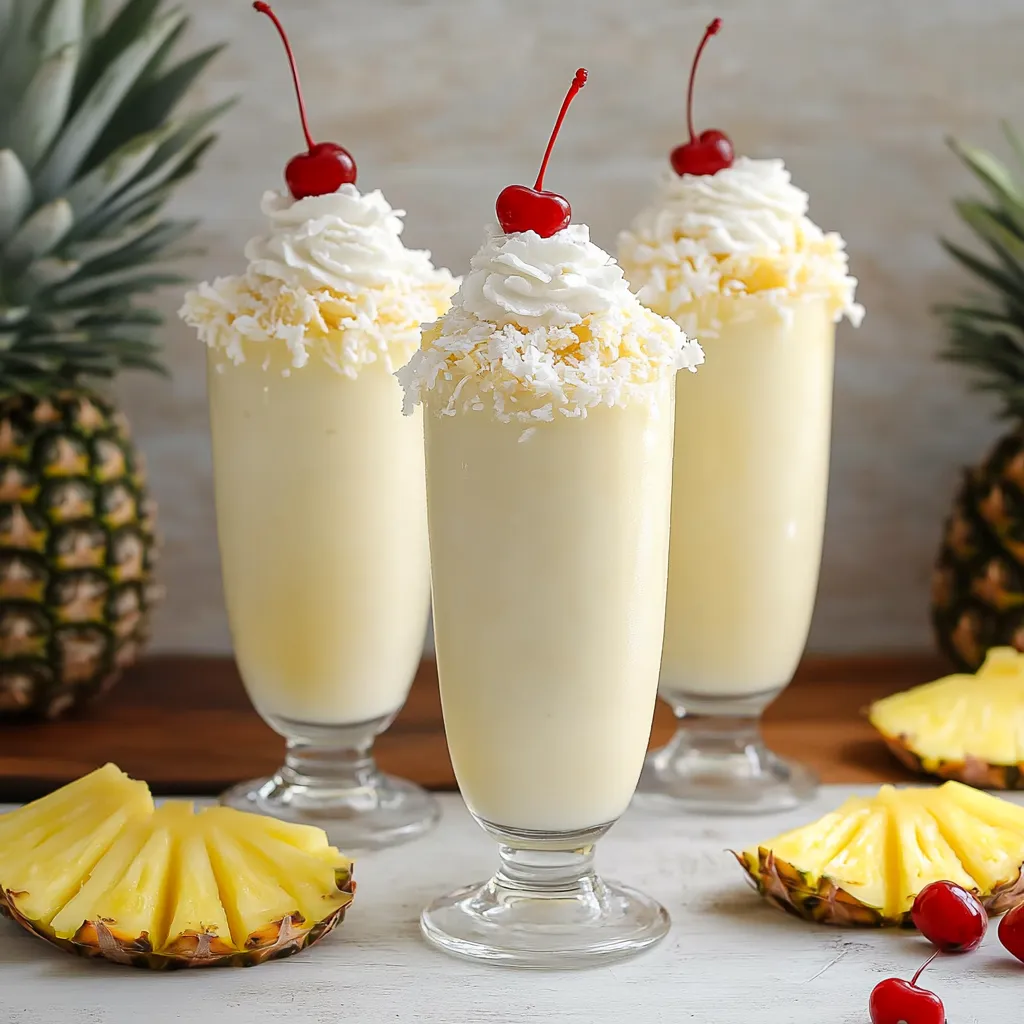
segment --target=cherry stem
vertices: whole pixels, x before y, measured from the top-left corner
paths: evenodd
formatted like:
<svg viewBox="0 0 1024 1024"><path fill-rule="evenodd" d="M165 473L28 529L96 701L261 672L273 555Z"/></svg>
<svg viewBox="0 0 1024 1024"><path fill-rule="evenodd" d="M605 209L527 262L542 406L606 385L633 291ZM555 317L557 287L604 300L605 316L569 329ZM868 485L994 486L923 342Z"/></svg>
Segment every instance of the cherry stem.
<svg viewBox="0 0 1024 1024"><path fill-rule="evenodd" d="M296 62L289 40L283 26L270 5L262 0L257 0L252 4L255 10L269 17L275 26L282 40L290 66L297 98L302 127L309 151L313 150L316 145L311 135Z"/></svg>
<svg viewBox="0 0 1024 1024"><path fill-rule="evenodd" d="M587 69L581 68L576 71L575 76L562 105L547 145L540 167L534 188L537 192L543 189L543 181L552 149L560 130L568 109L572 101L586 83L588 75Z"/></svg>
<svg viewBox="0 0 1024 1024"><path fill-rule="evenodd" d="M941 950L936 949L914 975L911 981L911 985L916 986L918 979L924 971L940 954Z"/></svg>
<svg viewBox="0 0 1024 1024"><path fill-rule="evenodd" d="M721 18L716 17L707 27L703 38L697 49L691 68L687 96L687 122L691 142L696 141L697 137L694 129L693 118L693 97L696 71L703 52L710 38L718 33L721 27Z"/></svg>

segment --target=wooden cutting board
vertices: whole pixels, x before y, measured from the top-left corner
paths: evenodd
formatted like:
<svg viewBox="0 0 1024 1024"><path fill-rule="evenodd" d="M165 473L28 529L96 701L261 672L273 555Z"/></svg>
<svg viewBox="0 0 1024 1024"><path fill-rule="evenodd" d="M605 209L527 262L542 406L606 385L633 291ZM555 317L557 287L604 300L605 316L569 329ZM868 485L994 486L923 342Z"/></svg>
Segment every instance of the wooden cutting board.
<svg viewBox="0 0 1024 1024"><path fill-rule="evenodd" d="M140 664L106 699L75 718L54 722L0 726L0 801L29 800L111 759L131 775L147 780L156 794L214 794L240 780L269 773L281 763L283 743L252 710L233 663L227 659L192 657L153 657ZM793 683L767 713L765 733L774 750L812 766L826 783L860 783L907 779L910 775L893 760L863 716L863 709L874 699L939 676L946 670L938 658L924 656L808 658ZM390 730L379 739L376 750L382 768L438 790L456 788L445 744L435 665L422 663L408 703ZM659 703L651 744L662 745L673 731L670 709Z"/></svg>

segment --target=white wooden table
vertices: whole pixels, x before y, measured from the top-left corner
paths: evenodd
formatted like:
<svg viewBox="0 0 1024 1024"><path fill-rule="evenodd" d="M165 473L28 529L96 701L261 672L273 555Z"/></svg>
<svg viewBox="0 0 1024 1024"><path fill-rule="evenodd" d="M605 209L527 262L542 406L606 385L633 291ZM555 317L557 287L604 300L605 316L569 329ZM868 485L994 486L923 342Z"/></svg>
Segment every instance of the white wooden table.
<svg viewBox="0 0 1024 1024"><path fill-rule="evenodd" d="M529 972L481 966L449 958L425 945L418 932L418 912L431 898L462 883L483 878L494 868L494 844L474 825L457 796L443 796L444 818L435 833L411 845L362 857L356 868L358 895L345 923L319 946L291 959L246 970L210 970L151 973L67 956L0 920L0 1024L162 1024L184 1020L216 1024L522 1024L535 1021L555 1024L866 1024L869 990L886 975L910 977L929 950L915 933L833 930L796 921L765 905L749 888L725 848L746 845L823 814L859 787L826 787L815 804L791 814L755 819L666 818L632 809L601 844L598 860L603 873L649 891L669 908L674 926L665 942L638 959L607 967L575 972ZM1003 953L991 927L982 949L971 956L938 960L921 981L942 995L950 1024L1007 1024L1020 1019L1024 966Z"/></svg>

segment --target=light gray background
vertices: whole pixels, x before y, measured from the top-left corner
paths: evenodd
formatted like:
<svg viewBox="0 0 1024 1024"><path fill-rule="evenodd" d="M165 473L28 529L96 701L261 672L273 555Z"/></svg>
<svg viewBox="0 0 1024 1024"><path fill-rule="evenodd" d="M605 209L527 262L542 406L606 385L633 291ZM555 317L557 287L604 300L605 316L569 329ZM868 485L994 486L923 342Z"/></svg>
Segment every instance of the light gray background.
<svg viewBox="0 0 1024 1024"><path fill-rule="evenodd" d="M597 243L614 248L616 233L646 200L672 146L684 138L684 95L691 54L706 23L717 13L726 23L707 53L698 88L698 126L726 129L742 153L783 156L812 199L812 216L845 235L868 315L860 332L843 327L840 337L830 507L820 594L811 643L818 650L896 649L928 646L927 594L931 560L961 465L978 460L997 431L990 406L964 391L962 377L933 359L942 337L928 309L965 284L936 243L938 233L956 231L949 199L975 186L943 143L948 132L984 145L999 145L998 118L1011 117L1024 132L1024 3L1011 0L725 0L714 7L671 0L278 0L276 8L294 35L316 137L345 144L357 157L362 188L381 187L392 203L409 211L406 243L432 249L437 260L461 273L478 245L498 191L511 181L531 182L559 102L578 64L590 68L591 82L574 106L553 158L547 186L570 196L576 219L590 224ZM200 92L200 101L238 93L242 101L223 119L221 140L178 198L178 212L204 219L198 240L208 251L186 268L197 277L237 271L245 239L261 229L258 201L264 188L278 186L285 161L302 146L284 54L270 24L242 0L184 0L194 17L192 41L231 40ZM173 382L131 378L120 389L149 463L167 543L163 571L169 594L158 623L156 648L223 653L230 648L220 591L212 502L202 354L194 336L172 319L164 331ZM170 314L181 297L166 294L161 304Z"/></svg>

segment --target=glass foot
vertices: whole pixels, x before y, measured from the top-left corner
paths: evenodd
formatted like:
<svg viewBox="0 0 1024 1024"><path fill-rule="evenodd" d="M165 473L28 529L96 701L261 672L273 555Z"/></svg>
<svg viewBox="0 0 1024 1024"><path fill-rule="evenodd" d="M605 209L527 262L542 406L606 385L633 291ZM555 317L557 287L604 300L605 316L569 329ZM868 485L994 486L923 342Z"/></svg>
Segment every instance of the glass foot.
<svg viewBox="0 0 1024 1024"><path fill-rule="evenodd" d="M376 772L371 779L356 787L335 788L321 785L313 786L287 780L282 772L266 779L249 781L229 789L219 798L222 804L241 810L263 814L289 822L317 826L325 831L331 843L346 853L392 846L415 839L430 830L439 821L440 809L436 800L427 792L411 782Z"/></svg>
<svg viewBox="0 0 1024 1024"><path fill-rule="evenodd" d="M593 842L608 826L566 836L538 833L511 833L481 821L486 830L500 840L501 869L489 881L460 889L438 900L421 912L421 931L428 941L449 954L469 960L519 968L583 968L631 957L653 946L667 934L671 923L667 911L653 899L626 887L604 881L593 871ZM510 839L521 845L507 845Z"/></svg>
<svg viewBox="0 0 1024 1024"><path fill-rule="evenodd" d="M804 766L783 760L766 747L758 732L756 720L740 726L725 727L720 723L716 729L708 720L684 718L676 735L667 746L649 755L644 765L635 800L639 806L664 809L676 808L707 814L752 814L777 812L791 809L813 798L817 790L817 777Z"/></svg>
<svg viewBox="0 0 1024 1024"><path fill-rule="evenodd" d="M583 968L631 957L658 943L667 933L671 924L666 910L653 899L626 887L598 881L595 891L586 896L555 899L517 898L504 892L493 882L466 887L436 901L421 914L421 929L427 940L447 953L466 959L522 968Z"/></svg>

